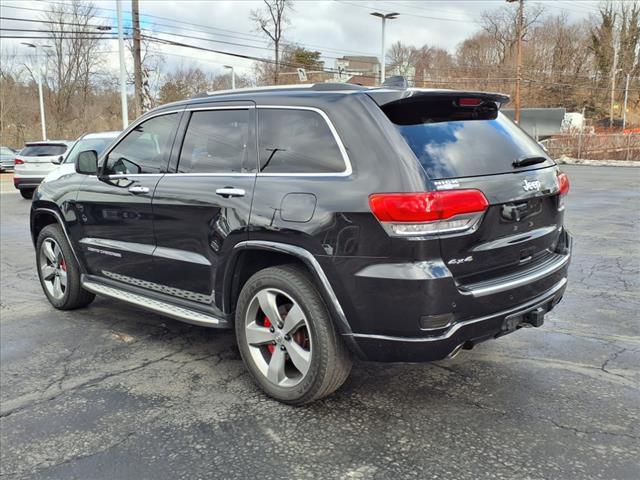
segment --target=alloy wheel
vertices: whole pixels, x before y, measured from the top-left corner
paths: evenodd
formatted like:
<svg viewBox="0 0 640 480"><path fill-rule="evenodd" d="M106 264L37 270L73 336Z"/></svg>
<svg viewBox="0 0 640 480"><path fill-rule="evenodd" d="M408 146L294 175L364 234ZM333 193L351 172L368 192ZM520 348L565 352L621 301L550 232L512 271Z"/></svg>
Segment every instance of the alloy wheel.
<svg viewBox="0 0 640 480"><path fill-rule="evenodd" d="M41 278L46 289L50 296L57 300L63 299L67 286L67 265L60 247L54 239L49 237L44 239L41 244L39 257Z"/></svg>
<svg viewBox="0 0 640 480"><path fill-rule="evenodd" d="M246 339L252 359L260 372L273 384L282 387L293 387L303 380L310 368L312 356L312 342L308 320L300 305L286 293L281 290L273 288L265 288L256 293L249 303L245 320L245 329Z"/></svg>

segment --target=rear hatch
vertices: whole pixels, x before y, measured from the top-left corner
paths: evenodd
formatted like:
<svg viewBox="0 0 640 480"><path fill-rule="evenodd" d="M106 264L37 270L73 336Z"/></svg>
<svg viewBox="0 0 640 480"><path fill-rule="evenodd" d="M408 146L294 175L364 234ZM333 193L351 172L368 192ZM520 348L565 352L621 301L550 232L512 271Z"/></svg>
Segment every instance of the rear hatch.
<svg viewBox="0 0 640 480"><path fill-rule="evenodd" d="M17 176L39 178L45 177L48 173L56 169L57 165L51 162L61 163L58 160L65 155L68 149L68 145L63 142L34 142L26 145L16 157L14 171Z"/></svg>
<svg viewBox="0 0 640 480"><path fill-rule="evenodd" d="M68 145L64 143L42 142L44 143L30 143L25 146L17 156L20 159L25 163L51 163L51 161L57 159L65 154L68 148Z"/></svg>
<svg viewBox="0 0 640 480"><path fill-rule="evenodd" d="M440 232L440 245L442 258L460 285L476 284L542 264L554 256L562 229L563 213L557 167L540 146L514 123L498 111L500 106L508 100L506 96L473 92L427 91L415 91L401 94L399 98L374 98L405 140L426 172L432 184L425 187L429 190L447 190L476 189L481 191L487 199L488 207L479 221L466 231L448 234Z"/></svg>

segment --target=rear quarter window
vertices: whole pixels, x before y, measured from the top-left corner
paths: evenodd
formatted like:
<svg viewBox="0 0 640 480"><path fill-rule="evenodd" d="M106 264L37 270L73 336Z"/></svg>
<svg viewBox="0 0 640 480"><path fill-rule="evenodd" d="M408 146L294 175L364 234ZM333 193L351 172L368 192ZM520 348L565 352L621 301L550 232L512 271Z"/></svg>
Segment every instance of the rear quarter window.
<svg viewBox="0 0 640 480"><path fill-rule="evenodd" d="M19 153L23 156L30 156L34 157L43 156L52 156L61 155L65 153L68 147L66 145L56 144L50 145L35 145L27 146Z"/></svg>
<svg viewBox="0 0 640 480"><path fill-rule="evenodd" d="M298 109L284 109L260 108L258 112L258 139L260 172L267 173L341 173L347 171L346 163L336 139L324 117L318 111Z"/></svg>
<svg viewBox="0 0 640 480"><path fill-rule="evenodd" d="M454 109L444 112L440 105L436 107L437 115L431 114L429 102L421 102L405 109L395 109L386 113L415 155L430 178L439 179L499 174L546 167L554 164L541 147L513 122L501 113L490 115L482 115L477 118L466 118ZM514 169L513 162L521 158L533 156L546 157L547 161L525 168ZM417 114L415 109L421 109Z"/></svg>

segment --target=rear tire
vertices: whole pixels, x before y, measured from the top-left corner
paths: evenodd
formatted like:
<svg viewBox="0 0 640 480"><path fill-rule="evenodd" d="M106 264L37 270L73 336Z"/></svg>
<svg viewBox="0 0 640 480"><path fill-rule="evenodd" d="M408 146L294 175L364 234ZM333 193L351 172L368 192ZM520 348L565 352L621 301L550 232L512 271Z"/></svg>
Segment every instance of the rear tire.
<svg viewBox="0 0 640 480"><path fill-rule="evenodd" d="M83 289L80 280L81 272L72 250L61 227L57 224L50 224L43 228L38 237L36 248L36 257L38 274L42 288L50 303L56 308L62 310L70 310L83 307L94 301L95 295Z"/></svg>
<svg viewBox="0 0 640 480"><path fill-rule="evenodd" d="M263 269L253 275L242 288L236 307L235 327L239 349L244 362L257 384L270 396L284 403L295 405L303 405L331 394L341 386L349 375L352 365L349 352L336 329L320 294L304 269L293 264ZM276 363L281 366L281 375L273 374L272 369ZM273 299L274 308L269 309L270 301L265 299ZM263 310L271 310L268 314Z"/></svg>
<svg viewBox="0 0 640 480"><path fill-rule="evenodd" d="M32 199L34 193L34 189L21 189L20 192L21 196L25 199Z"/></svg>

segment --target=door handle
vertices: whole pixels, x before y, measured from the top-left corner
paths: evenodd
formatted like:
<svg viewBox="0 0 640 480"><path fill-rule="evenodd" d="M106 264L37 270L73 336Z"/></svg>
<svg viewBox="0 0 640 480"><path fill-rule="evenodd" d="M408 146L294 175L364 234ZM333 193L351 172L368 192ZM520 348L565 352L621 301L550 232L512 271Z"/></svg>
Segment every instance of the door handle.
<svg viewBox="0 0 640 480"><path fill-rule="evenodd" d="M147 193L149 192L149 188L144 186L136 185L131 187L127 190L131 193L136 194L142 194Z"/></svg>
<svg viewBox="0 0 640 480"><path fill-rule="evenodd" d="M226 187L222 188L216 189L216 194L225 198L236 197L241 197L245 196L245 192L246 193L244 189L229 187Z"/></svg>

